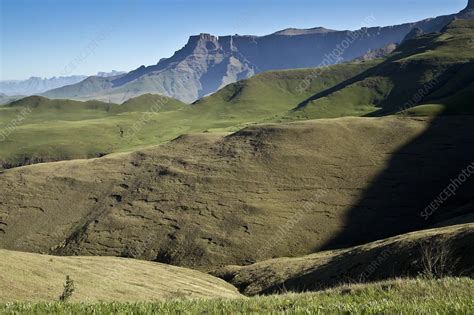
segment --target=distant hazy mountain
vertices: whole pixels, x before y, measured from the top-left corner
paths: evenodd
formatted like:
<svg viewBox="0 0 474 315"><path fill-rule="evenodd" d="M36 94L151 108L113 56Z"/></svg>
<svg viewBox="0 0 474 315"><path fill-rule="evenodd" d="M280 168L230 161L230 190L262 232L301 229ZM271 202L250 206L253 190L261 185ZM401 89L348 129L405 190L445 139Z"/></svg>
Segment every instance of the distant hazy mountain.
<svg viewBox="0 0 474 315"><path fill-rule="evenodd" d="M75 75L71 76L65 76L48 78L32 77L26 80L6 80L0 81L0 93L2 93L10 96L15 95L30 95L39 94L52 89L63 87L63 86L75 84L82 81L88 77L84 75ZM114 71L110 72L99 72L96 76L107 77L116 76L125 73L125 72Z"/></svg>
<svg viewBox="0 0 474 315"><path fill-rule="evenodd" d="M264 37L238 35L217 37L209 34L203 34L191 37L186 45L170 58L161 60L155 65L146 67L142 66L126 74L107 78L91 77L78 84L49 91L43 95L52 98L98 99L119 102L146 93L157 93L176 98L185 102L192 102L201 97L214 92L226 85L264 71L313 67L351 60L392 44L399 44L414 29L427 33L439 31L457 17L470 17L474 0L470 0L468 7L457 15L453 14L395 26L363 28L357 31L337 31L320 28L302 30L298 29L287 29Z"/></svg>
<svg viewBox="0 0 474 315"><path fill-rule="evenodd" d="M3 105L9 104L9 103L22 98L25 96L16 95L18 96L11 96L1 93L0 94L0 106Z"/></svg>
<svg viewBox="0 0 474 315"><path fill-rule="evenodd" d="M67 85L78 83L86 78L86 76L78 75L73 75L75 76L59 77L45 78L35 77L31 77L26 80L10 80L0 81L0 93L3 93L7 95L28 95L39 94L44 92L50 89L61 87Z"/></svg>

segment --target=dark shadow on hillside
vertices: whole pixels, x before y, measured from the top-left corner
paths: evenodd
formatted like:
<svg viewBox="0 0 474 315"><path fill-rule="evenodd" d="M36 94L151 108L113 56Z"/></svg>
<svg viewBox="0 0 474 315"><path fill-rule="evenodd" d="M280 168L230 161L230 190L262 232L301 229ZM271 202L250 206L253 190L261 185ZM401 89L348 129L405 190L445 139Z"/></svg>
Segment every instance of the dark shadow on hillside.
<svg viewBox="0 0 474 315"><path fill-rule="evenodd" d="M417 236L414 240L407 240L386 244L363 250L354 249L331 258L328 263L313 268L294 277L290 277L284 281L272 285L265 288L258 294L275 294L287 292L302 292L323 290L347 284L363 282L368 283L404 277L416 277L425 271L420 262L423 258L423 243L425 247L429 244L437 254L443 251L435 251L448 245L452 256L447 259L451 263L449 267L451 276L468 276L473 269L474 257L468 254L474 252L474 233L464 232L452 234L448 240L441 234L424 237ZM372 262L377 262L377 265L373 264L373 269L369 267ZM238 287L242 290L246 288Z"/></svg>
<svg viewBox="0 0 474 315"><path fill-rule="evenodd" d="M361 73L330 88L320 92L299 103L292 111L295 112L304 108L311 102L328 96L363 80L380 75L397 74L400 70L396 62L407 57L424 52L428 46L434 50L442 44L432 42L435 37L439 36L439 33L433 33L410 40L409 40L400 45L395 52L386 58L385 60L371 68ZM384 104L378 104L383 108ZM406 80L407 78L403 78L404 73L401 77ZM323 67L320 71L324 71ZM406 90L404 94L406 96Z"/></svg>
<svg viewBox="0 0 474 315"><path fill-rule="evenodd" d="M435 223L474 211L472 207L463 207L474 200L474 173L455 189L455 196L448 197L438 209L429 209L427 213L434 213L426 218L421 213L446 189L453 179L464 178L461 174L469 165L474 164L474 116L440 116L433 119L425 132L402 147L395 152L385 152L392 156L386 168L372 183L362 195L359 200L347 213L345 227L342 231L322 247L314 250L341 248L365 243L415 230L426 228ZM400 119L418 119L414 118L400 117Z"/></svg>
<svg viewBox="0 0 474 315"><path fill-rule="evenodd" d="M435 63L420 61L422 62L411 62L410 67L411 71L398 72L395 68L391 77L391 82L420 82L426 70L435 71L439 73L435 80L429 81L424 84L411 84L408 86L404 84L395 84L389 95L377 105L380 109L374 112L365 115L365 117L379 117L394 114L419 104L442 104L449 105L449 98L466 88L473 82L473 77L467 73L474 71L474 62L454 64L447 67L440 66ZM412 99L407 100L405 95L413 95ZM456 107L460 104L450 104ZM463 109L464 113L469 110Z"/></svg>
<svg viewBox="0 0 474 315"><path fill-rule="evenodd" d="M326 97L340 90L364 79L372 75L376 69L376 68L371 68L353 77L334 86L330 88L316 94L312 96L300 103L293 109L290 111L295 112L304 108L311 102L321 98Z"/></svg>

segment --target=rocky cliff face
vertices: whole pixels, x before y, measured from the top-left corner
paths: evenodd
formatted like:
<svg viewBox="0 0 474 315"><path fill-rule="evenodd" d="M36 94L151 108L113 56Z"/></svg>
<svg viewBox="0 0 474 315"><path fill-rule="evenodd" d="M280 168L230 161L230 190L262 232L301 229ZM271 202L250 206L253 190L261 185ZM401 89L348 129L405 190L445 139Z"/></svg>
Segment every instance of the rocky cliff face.
<svg viewBox="0 0 474 315"><path fill-rule="evenodd" d="M125 75L109 79L106 83L102 82L92 85L88 82L87 89L79 84L71 86L66 89L58 89L47 92L44 96L63 98L71 97L80 98L97 98L109 96L109 100L120 101L146 93L157 93L176 98L189 103L216 91L226 85L264 71L325 66L355 59L375 50L400 42L414 29L427 33L439 31L456 17L469 17L472 13L474 0L470 0L467 8L457 15L450 15L394 26L365 28L355 31L337 31L320 28L303 30L295 29L287 29L264 37L250 36L225 36L221 37L205 34L190 37L187 44L170 58L161 60L155 65L147 67L143 66Z"/></svg>
<svg viewBox="0 0 474 315"><path fill-rule="evenodd" d="M187 102L191 102L202 96L213 92L228 84L251 76L256 73L255 68L239 51L232 36L218 37L208 34L201 34L197 36L191 36L187 44L170 58L163 60L156 65L147 67L142 67L112 82L115 87L126 87L130 85L139 87L147 87L148 92L157 92L171 96ZM126 89L122 89L125 94Z"/></svg>
<svg viewBox="0 0 474 315"><path fill-rule="evenodd" d="M474 0L469 0L467 7L462 11L459 13L458 17L464 19L474 19Z"/></svg>

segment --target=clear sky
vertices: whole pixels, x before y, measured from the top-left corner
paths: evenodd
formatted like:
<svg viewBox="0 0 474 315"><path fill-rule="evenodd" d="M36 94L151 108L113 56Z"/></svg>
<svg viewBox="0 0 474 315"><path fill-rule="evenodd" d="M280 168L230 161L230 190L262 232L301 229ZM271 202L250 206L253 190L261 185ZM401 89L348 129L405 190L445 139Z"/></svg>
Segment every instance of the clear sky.
<svg viewBox="0 0 474 315"><path fill-rule="evenodd" d="M161 58L168 57L186 44L189 35L207 33L218 35L241 34L264 35L289 27L306 28L321 26L333 29L357 29L363 26L384 26L416 21L426 18L458 12L466 6L468 0L277 0L0 0L1 5L0 28L0 50L1 54L0 79L25 79L31 76L47 77L68 74L94 74L99 71L122 70L131 70L143 65L156 64ZM364 20L372 14L376 18L370 25L362 25Z"/></svg>

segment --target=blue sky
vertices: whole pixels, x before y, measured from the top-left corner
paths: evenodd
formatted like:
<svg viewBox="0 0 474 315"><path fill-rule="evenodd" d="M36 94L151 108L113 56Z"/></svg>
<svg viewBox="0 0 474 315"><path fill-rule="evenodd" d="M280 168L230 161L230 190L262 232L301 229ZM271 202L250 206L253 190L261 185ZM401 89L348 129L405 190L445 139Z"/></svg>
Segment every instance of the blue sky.
<svg viewBox="0 0 474 315"><path fill-rule="evenodd" d="M23 79L33 76L49 77L64 74L94 74L99 71L122 70L131 70L143 65L156 64L159 59L170 56L186 43L189 35L207 33L218 35L239 34L265 35L288 27L307 28L319 26L335 29L356 29L362 26L383 26L415 21L425 18L458 12L465 7L467 0L334 0L327 1L307 0L81 0L1 0L0 49L1 54L0 79ZM372 14L376 18L370 25L362 25L362 21Z"/></svg>

